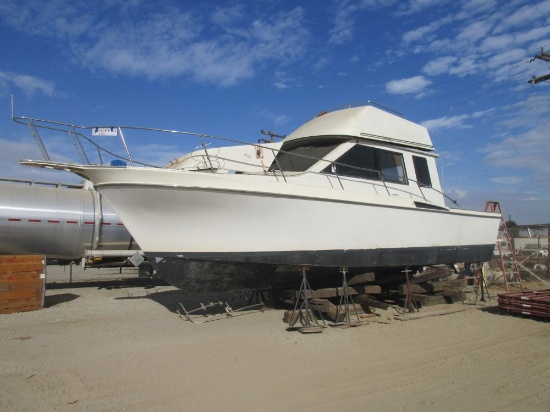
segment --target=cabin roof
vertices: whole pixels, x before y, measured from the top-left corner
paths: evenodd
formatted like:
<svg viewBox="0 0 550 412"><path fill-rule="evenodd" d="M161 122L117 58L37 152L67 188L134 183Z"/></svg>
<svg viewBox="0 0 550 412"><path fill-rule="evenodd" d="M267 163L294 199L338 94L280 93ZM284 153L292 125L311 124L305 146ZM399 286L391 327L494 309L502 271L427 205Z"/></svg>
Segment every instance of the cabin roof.
<svg viewBox="0 0 550 412"><path fill-rule="evenodd" d="M360 106L329 112L318 116L301 126L285 138L284 142L312 136L351 136L363 139L383 141L428 150L434 150L430 136L426 128L396 115L373 106Z"/></svg>

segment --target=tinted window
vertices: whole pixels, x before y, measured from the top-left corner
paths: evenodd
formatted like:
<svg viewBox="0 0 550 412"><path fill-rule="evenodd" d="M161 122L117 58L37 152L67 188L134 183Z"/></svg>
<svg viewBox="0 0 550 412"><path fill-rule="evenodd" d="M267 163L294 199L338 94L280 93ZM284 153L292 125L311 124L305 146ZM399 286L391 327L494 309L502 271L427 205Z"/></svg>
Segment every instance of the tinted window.
<svg viewBox="0 0 550 412"><path fill-rule="evenodd" d="M431 187L432 184L430 175L427 162L427 159L423 157L413 156L413 161L415 169L416 177L418 184L421 186Z"/></svg>
<svg viewBox="0 0 550 412"><path fill-rule="evenodd" d="M406 178L402 154L360 145L356 145L335 161L339 164L330 165L323 171L326 173L336 173L342 176L354 177L373 180L382 180L399 183L406 183Z"/></svg>
<svg viewBox="0 0 550 412"><path fill-rule="evenodd" d="M312 141L308 144L307 140L291 141L284 144L271 165L268 171L279 170L279 166L284 171L304 172L308 169L329 153L342 142L342 139L325 139L322 141Z"/></svg>

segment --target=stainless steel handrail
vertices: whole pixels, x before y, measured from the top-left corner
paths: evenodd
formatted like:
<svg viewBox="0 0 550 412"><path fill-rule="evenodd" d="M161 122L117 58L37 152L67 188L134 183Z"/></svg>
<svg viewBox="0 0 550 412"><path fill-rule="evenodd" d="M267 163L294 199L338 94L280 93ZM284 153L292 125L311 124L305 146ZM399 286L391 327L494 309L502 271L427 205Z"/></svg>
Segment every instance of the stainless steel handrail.
<svg viewBox="0 0 550 412"><path fill-rule="evenodd" d="M387 194L392 195L382 171L369 169L334 161L327 160L312 156L290 152L254 143L244 142L239 140L193 132L157 128L134 126L112 126L111 129L116 129L120 135L126 153L126 157L117 154L107 149L77 130L84 130L91 131L98 128L97 126L85 126L23 116L14 116L12 106L12 119L15 123L26 125L31 129L31 133L38 135L35 139L41 143L42 154L47 153L45 146L38 134L37 128L68 133L71 139L74 135L73 145L80 159L87 161L87 164L91 164L80 139L84 139L98 150L99 164L103 164L102 152L120 160L127 161L132 165L158 168L162 167L138 161L132 158L130 151L123 133L123 129L165 133L198 137L201 142L200 146L204 152L211 172L215 170L205 139L213 139L218 141L252 146L272 151L277 168L268 170L278 179L279 172L284 182L288 181L286 172L280 165L277 154L282 153L292 156L326 162L334 166L342 166L366 172L376 173ZM456 200L452 199L442 192L432 187L426 187L413 179L405 177L406 181L415 182L419 189L420 196L414 192L404 191L410 195L427 201L423 189L430 189L440 194L458 206ZM350 177L338 175L336 168L334 174L342 189L344 189L344 181L351 181ZM216 154L215 158L235 162L235 159L224 158ZM373 181L365 181L364 183L377 186ZM392 186L391 190L401 190ZM46 160L51 160L46 154ZM328 175L324 173L315 173L323 175ZM236 162L245 164L245 162Z"/></svg>

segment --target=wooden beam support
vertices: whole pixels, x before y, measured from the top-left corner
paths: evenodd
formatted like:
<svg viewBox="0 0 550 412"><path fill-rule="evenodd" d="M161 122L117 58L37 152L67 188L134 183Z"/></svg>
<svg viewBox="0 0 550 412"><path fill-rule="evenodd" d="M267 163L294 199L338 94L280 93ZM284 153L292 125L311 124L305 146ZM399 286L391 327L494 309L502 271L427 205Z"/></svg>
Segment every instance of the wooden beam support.
<svg viewBox="0 0 550 412"><path fill-rule="evenodd" d="M458 279L454 280L450 280L433 282L428 282L420 284L411 284L411 293L429 293L440 292L446 290L461 290L465 288L466 284L466 279ZM400 295L405 296L407 291L407 284L401 284L398 289Z"/></svg>

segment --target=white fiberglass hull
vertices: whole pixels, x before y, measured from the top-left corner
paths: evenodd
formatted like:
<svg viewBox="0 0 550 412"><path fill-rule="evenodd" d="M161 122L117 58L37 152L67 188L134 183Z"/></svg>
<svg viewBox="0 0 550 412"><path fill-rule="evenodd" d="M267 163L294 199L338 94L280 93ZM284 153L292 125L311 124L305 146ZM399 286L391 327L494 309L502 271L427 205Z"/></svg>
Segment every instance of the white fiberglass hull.
<svg viewBox="0 0 550 412"><path fill-rule="evenodd" d="M126 186L117 184L97 188L120 211L121 217L144 251L157 255L196 259L252 262L276 264L306 264L326 266L382 266L447 263L462 261L459 249L482 247L492 253L499 220L480 214L398 207L306 198L291 198L276 194L243 193L194 188L147 186ZM416 253L430 254L420 259Z"/></svg>
<svg viewBox="0 0 550 412"><path fill-rule="evenodd" d="M159 169L70 166L70 170L90 179L101 194L105 196L147 256L156 264L168 263L172 271L185 272L191 270L189 265L174 265L174 261L187 262L218 262L225 265L224 275L231 276L232 272L246 272L252 277L269 267L281 265L310 265L318 267L384 268L488 261L492 255L501 215L479 212L423 208L411 199L392 196L343 191L336 188L320 188L280 181L268 176L224 175ZM187 273L171 273L170 276L185 277Z"/></svg>

